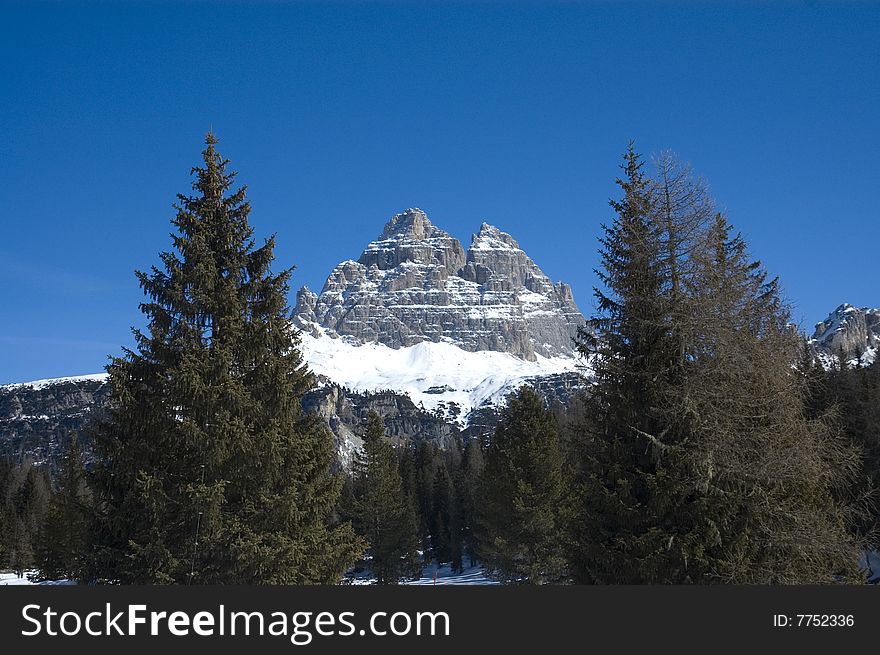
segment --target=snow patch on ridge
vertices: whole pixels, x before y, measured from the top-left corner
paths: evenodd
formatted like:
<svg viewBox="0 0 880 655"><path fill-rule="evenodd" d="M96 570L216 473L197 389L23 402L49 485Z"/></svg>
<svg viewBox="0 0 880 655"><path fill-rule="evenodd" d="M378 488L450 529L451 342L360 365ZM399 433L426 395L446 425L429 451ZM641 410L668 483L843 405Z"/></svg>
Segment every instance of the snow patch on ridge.
<svg viewBox="0 0 880 655"><path fill-rule="evenodd" d="M28 382L0 385L0 389L6 390L11 389L25 387L37 390L43 389L50 386L66 383L76 383L90 381L106 382L108 377L108 373L98 373L78 376L64 377L37 380Z"/></svg>
<svg viewBox="0 0 880 655"><path fill-rule="evenodd" d="M448 409L454 403L459 409L456 422L464 428L472 411L485 405L502 405L506 395L533 378L565 373L584 372L582 360L571 357L545 357L537 354L535 361L528 361L508 353L497 351L465 351L447 339L437 342L424 341L411 346L394 349L379 343L362 344L351 338L335 338L327 335L326 330L315 325L317 337L305 332L301 333L301 347L305 361L311 371L339 385L358 392L389 390L408 395L416 405L421 405L428 411ZM107 382L108 374L96 374L39 380L0 386L4 389L23 387L42 389L56 384L92 381Z"/></svg>
<svg viewBox="0 0 880 655"><path fill-rule="evenodd" d="M378 343L356 344L347 339L331 338L318 328L321 335L302 334L302 350L310 370L340 385L359 392L389 390L407 394L416 403L431 412L454 403L461 409L457 423L464 426L469 412L486 404L497 405L502 403L505 396L533 377L581 371L581 361L574 358L536 356L536 361L527 361L507 353L496 351L466 351L449 342L424 342L396 349Z"/></svg>

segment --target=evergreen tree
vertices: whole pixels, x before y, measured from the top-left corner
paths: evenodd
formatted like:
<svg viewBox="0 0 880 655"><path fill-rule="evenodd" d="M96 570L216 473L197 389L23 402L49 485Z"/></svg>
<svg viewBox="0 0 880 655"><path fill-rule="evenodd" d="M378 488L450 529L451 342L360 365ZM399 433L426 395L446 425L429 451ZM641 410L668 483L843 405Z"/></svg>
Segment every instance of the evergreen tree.
<svg viewBox="0 0 880 655"><path fill-rule="evenodd" d="M401 482L402 493L411 507L412 512L416 526L416 537L418 541L418 508L416 472L416 468L414 458L414 452L411 444L405 443L403 447L398 450L398 469Z"/></svg>
<svg viewBox="0 0 880 655"><path fill-rule="evenodd" d="M36 549L39 542L40 530L45 520L51 492L48 476L44 470L35 466L28 460L17 466L6 465L0 472L3 476L1 489L3 492L0 510L0 552L3 556L0 566L9 567L21 575L26 570L34 567Z"/></svg>
<svg viewBox="0 0 880 655"><path fill-rule="evenodd" d="M688 578L693 564L694 535L691 520L704 509L691 503L692 497L670 472L681 467L679 446L688 436L687 415L679 410L670 392L683 368L684 324L673 321L681 317L681 281L673 286L668 244L671 216L658 211L655 184L643 173L643 163L630 144L623 163L624 177L617 180L623 198L609 202L617 215L601 240L601 269L597 272L606 290L595 289L599 314L594 319L598 336L582 330L578 346L582 353L592 357L589 395L585 400L586 419L577 444L580 457L580 511L573 527L577 546L571 555L574 576L582 582L611 583L681 582Z"/></svg>
<svg viewBox="0 0 880 655"><path fill-rule="evenodd" d="M14 468L11 462L6 459L0 458L0 568L8 568L11 557L11 540L9 537L12 531L13 519L11 510L10 495L10 489L12 482L12 476Z"/></svg>
<svg viewBox="0 0 880 655"><path fill-rule="evenodd" d="M458 545L455 532L453 491L450 476L445 462L441 461L437 467L433 480L431 526L431 538L432 554L438 565L453 561L453 552Z"/></svg>
<svg viewBox="0 0 880 655"><path fill-rule="evenodd" d="M255 248L245 187L232 191L235 174L215 149L216 139L208 134L201 167L195 167L194 196L178 195L173 251L161 254L164 268L136 274L149 300L140 306L148 320L148 332L134 331L137 347L108 365L113 403L95 438L100 461L94 471L100 511L96 523L91 577L129 583L196 583L287 584L334 583L357 557L361 546L349 527L327 525L339 495L340 481L330 474L333 455L331 436L316 416L302 412L301 397L314 383L298 349L298 335L288 321L287 292L291 270L271 274L275 237Z"/></svg>
<svg viewBox="0 0 880 655"><path fill-rule="evenodd" d="M515 393L510 395L486 454L478 505L479 553L487 569L504 581L537 584L556 583L567 578L566 545L570 509L569 486L565 477L562 450L555 421L538 394L531 387L523 386Z"/></svg>
<svg viewBox="0 0 880 655"><path fill-rule="evenodd" d="M356 465L354 487L357 529L367 540L371 557L371 567L379 584L397 584L401 578L414 576L418 571L418 555L416 551L416 522L413 506L403 489L398 466L398 459L391 445L384 440L385 430L381 417L372 411L368 416L363 453Z"/></svg>
<svg viewBox="0 0 880 655"><path fill-rule="evenodd" d="M433 515L434 479L436 470L437 448L426 440L418 442L415 453L415 472L417 515L419 540L423 554L423 562L428 563L432 558L432 544L431 535L433 527Z"/></svg>
<svg viewBox="0 0 880 655"><path fill-rule="evenodd" d="M875 360L869 367L859 369L860 389L856 411L852 413L846 412L845 416L850 417L857 415L861 432L853 431L854 444L863 453L862 470L858 480L858 488L862 491L860 498L864 505L860 525L861 533L868 545L876 549L880 546L880 359L875 348Z"/></svg>
<svg viewBox="0 0 880 655"><path fill-rule="evenodd" d="M462 530L462 542L463 556L467 557L470 566L474 566L481 559L476 536L476 531L478 500L477 496L482 477L484 465L483 451L480 441L472 438L467 444L463 454L458 495L460 503Z"/></svg>
<svg viewBox="0 0 880 655"><path fill-rule="evenodd" d="M77 437L73 435L70 439L69 445L64 457L58 481L58 490L52 496L44 525L41 532L37 550L39 574L45 579L78 578L83 568L83 557L88 539L89 518L91 499L91 494L86 483L86 473L84 468Z"/></svg>

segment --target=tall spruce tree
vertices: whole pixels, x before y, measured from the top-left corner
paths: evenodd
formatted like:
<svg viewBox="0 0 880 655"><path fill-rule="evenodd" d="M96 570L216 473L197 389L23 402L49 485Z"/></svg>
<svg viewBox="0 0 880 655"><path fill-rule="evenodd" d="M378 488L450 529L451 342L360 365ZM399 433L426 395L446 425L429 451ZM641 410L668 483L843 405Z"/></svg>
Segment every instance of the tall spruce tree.
<svg viewBox="0 0 880 655"><path fill-rule="evenodd" d="M623 197L609 202L617 215L610 226L604 226L599 277L605 288L595 290L599 315L594 318L597 335L582 330L578 346L582 353L592 357L592 376L585 404L585 419L577 446L580 457L580 511L573 525L577 546L571 555L574 576L581 582L604 583L683 582L691 576L695 552L693 518L699 515L702 508L690 505L691 497L670 472L681 465L678 447L688 436L687 416L675 407L670 391L681 372L684 359L682 324L673 321L681 316L681 281L673 283L673 260L682 268L677 244L670 246L674 213L658 211L657 185L643 172L643 162L630 143L622 167L625 175L617 181Z"/></svg>
<svg viewBox="0 0 880 655"><path fill-rule="evenodd" d="M298 336L288 320L287 291L292 268L273 275L274 237L255 248L245 187L232 191L235 174L216 150L216 138L207 135L202 166L194 168L193 196L179 195L172 239L175 251L162 253L163 268L136 274L148 300L140 306L148 321L148 331L134 330L137 347L108 365L112 395L111 409L95 437L100 460L94 471L99 502L91 577L126 583L194 583L289 584L334 583L360 553L361 544L349 527L328 525L341 485L330 472L333 456L331 435L316 417L302 412L301 397L314 383L298 348Z"/></svg>
<svg viewBox="0 0 880 655"><path fill-rule="evenodd" d="M419 541L419 526L420 522L419 518L416 477L416 469L414 457L414 451L410 442L405 442L401 448L397 450L398 460L398 471L401 481L401 488L404 496L411 509L415 524L416 541L418 547Z"/></svg>
<svg viewBox="0 0 880 655"><path fill-rule="evenodd" d="M11 461L0 457L0 566L4 569L9 567L11 559L11 551L12 545L10 536L12 532L15 519L10 498L15 469Z"/></svg>
<svg viewBox="0 0 880 655"><path fill-rule="evenodd" d="M565 476L563 453L555 420L535 390L526 385L510 396L486 452L477 505L478 519L479 551L481 559L490 573L506 582L534 584L558 583L567 579L568 569L566 558L568 527L571 509L570 486Z"/></svg>
<svg viewBox="0 0 880 655"><path fill-rule="evenodd" d="M417 576L420 569L418 560L416 522L414 507L410 497L404 492L399 470L398 458L390 444L384 439L385 429L381 417L372 411L368 416L364 442L364 450L356 464L354 486L355 527L367 540L371 557L371 567L378 584L397 584L401 578Z"/></svg>

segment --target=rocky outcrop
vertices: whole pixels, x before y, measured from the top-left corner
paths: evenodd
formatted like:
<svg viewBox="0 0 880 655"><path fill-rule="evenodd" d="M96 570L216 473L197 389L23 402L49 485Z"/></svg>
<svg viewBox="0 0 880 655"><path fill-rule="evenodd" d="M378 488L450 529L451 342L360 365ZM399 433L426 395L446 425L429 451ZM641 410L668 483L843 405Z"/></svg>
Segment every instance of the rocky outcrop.
<svg viewBox="0 0 880 655"><path fill-rule="evenodd" d="M28 460L47 467L52 472L57 471L70 438L73 434L78 437L87 463L93 460L90 442L90 422L100 415L109 400L110 386L100 379L72 379L35 385L23 384L0 387L0 457L17 462ZM357 393L331 383L325 383L307 393L302 402L304 409L321 417L333 434L338 465L349 468L362 444L361 438L368 413L373 410L383 417L388 437L394 442L429 440L446 449L460 434L459 428L439 414L417 407L408 396L390 391L371 393Z"/></svg>
<svg viewBox="0 0 880 655"><path fill-rule="evenodd" d="M484 222L466 253L458 240L432 224L425 213L418 209L409 209L388 221L379 239L369 244L357 261L344 261L331 272L319 297L305 288L299 291L293 317L299 327L316 335L319 327L328 335L348 337L360 343L377 342L396 349L427 341L448 341L468 351L490 350L507 352L532 361L536 354L548 357L573 355L573 338L585 321L574 302L570 286L560 282L554 285L511 236Z"/></svg>
<svg viewBox="0 0 880 655"><path fill-rule="evenodd" d="M810 341L811 345L819 358L827 364L837 361L841 355L850 363L868 364L873 361L880 341L880 309L858 308L848 304L838 306L824 321L817 324Z"/></svg>
<svg viewBox="0 0 880 655"><path fill-rule="evenodd" d="M303 408L307 411L315 412L324 420L333 434L339 464L344 468L350 468L358 451L363 445L362 437L369 412L375 412L383 418L387 435L392 442L398 444L410 441L430 441L442 448L448 448L461 433L453 423L447 422L440 416L417 407L408 396L390 391L371 393L358 393L332 384L312 390L303 398Z"/></svg>
<svg viewBox="0 0 880 655"><path fill-rule="evenodd" d="M0 456L18 462L29 460L46 465L52 470L56 470L71 435L76 434L80 442L86 461L91 459L90 434L86 428L91 419L101 413L109 398L109 385L99 376L84 379L68 379L35 384L7 385L0 387Z"/></svg>

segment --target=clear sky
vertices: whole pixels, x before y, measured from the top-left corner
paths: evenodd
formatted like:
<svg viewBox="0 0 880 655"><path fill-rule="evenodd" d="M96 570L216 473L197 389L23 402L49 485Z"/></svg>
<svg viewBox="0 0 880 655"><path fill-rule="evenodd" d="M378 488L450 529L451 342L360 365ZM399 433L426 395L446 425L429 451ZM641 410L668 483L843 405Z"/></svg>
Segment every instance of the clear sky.
<svg viewBox="0 0 880 655"><path fill-rule="evenodd" d="M796 3L422 4L149 3L142 4L0 3L0 383L96 372L131 339L129 327L142 324L134 268L148 268L168 246L174 194L189 191L189 170L198 160L204 134L212 127L250 192L253 225L259 238L278 233L278 266L298 265L293 284L319 289L336 262L357 256L392 214L411 206L422 207L434 222L465 242L484 220L511 233L552 279L569 281L583 313L591 314L599 224L608 220L620 156L630 138L645 155L671 148L709 180L714 195L771 273L780 275L801 324L807 329L840 303L880 306L875 260L880 246L880 3Z"/></svg>

